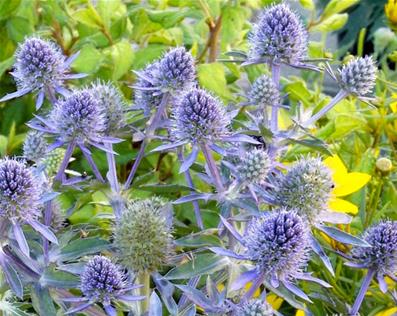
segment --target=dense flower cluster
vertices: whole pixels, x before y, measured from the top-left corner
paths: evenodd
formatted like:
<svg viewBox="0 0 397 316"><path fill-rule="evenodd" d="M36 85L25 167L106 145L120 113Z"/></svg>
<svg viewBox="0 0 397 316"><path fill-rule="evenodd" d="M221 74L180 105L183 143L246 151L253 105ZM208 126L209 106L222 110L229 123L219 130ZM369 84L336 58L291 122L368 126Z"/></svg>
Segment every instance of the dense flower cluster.
<svg viewBox="0 0 397 316"><path fill-rule="evenodd" d="M48 153L48 148L49 144L44 136L45 134L41 132L33 130L28 133L25 139L23 146L23 154L26 159L36 162L36 163L43 159Z"/></svg>
<svg viewBox="0 0 397 316"><path fill-rule="evenodd" d="M276 106L280 104L280 94L278 90L275 86L272 80L269 76L263 75L255 80L248 95L251 103L265 109L268 107Z"/></svg>
<svg viewBox="0 0 397 316"><path fill-rule="evenodd" d="M243 181L260 185L264 184L268 175L270 168L270 158L268 154L265 150L261 149L253 149L247 152L241 160L240 167L240 175Z"/></svg>
<svg viewBox="0 0 397 316"><path fill-rule="evenodd" d="M245 316L270 316L274 315L274 311L272 307L265 301L264 300L256 299L257 300L252 300L245 303L240 307L238 309L238 313L236 313L236 316L238 315Z"/></svg>

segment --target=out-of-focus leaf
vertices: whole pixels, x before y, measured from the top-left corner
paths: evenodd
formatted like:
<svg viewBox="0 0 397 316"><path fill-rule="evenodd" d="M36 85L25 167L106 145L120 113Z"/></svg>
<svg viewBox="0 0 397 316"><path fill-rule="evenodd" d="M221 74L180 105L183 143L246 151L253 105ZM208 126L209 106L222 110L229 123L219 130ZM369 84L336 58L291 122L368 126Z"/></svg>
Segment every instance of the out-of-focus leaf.
<svg viewBox="0 0 397 316"><path fill-rule="evenodd" d="M199 254L194 256L191 260L181 265L174 268L168 272L165 278L170 280L185 279L189 279L195 276L206 274L211 274L222 269L224 267L230 262L227 258L219 256L215 254Z"/></svg>
<svg viewBox="0 0 397 316"><path fill-rule="evenodd" d="M317 25L312 28L313 31L325 32L329 32L338 30L342 28L346 23L348 19L348 14L346 13L342 13L344 14L336 14L332 15Z"/></svg>
<svg viewBox="0 0 397 316"><path fill-rule="evenodd" d="M0 79L6 71L13 65L14 61L14 57L9 57L11 58L7 58L7 59L0 62Z"/></svg>
<svg viewBox="0 0 397 316"><path fill-rule="evenodd" d="M122 40L110 48L110 54L113 62L112 75L113 80L117 80L121 78L125 74L129 71L134 59L134 53L131 44L126 40Z"/></svg>
<svg viewBox="0 0 397 316"><path fill-rule="evenodd" d="M331 0L327 5L324 10L322 16L324 19L329 17L330 16L341 12L345 10L359 2L359 0Z"/></svg>
<svg viewBox="0 0 397 316"><path fill-rule="evenodd" d="M8 138L6 136L2 135L0 135L0 156L5 156L7 148L8 140Z"/></svg>
<svg viewBox="0 0 397 316"><path fill-rule="evenodd" d="M139 189L152 192L159 193L176 193L184 191L191 191L191 188L187 186L176 184L167 184L161 185L163 184L145 184L147 185L143 185L139 186Z"/></svg>
<svg viewBox="0 0 397 316"><path fill-rule="evenodd" d="M190 235L177 239L175 242L176 245L186 247L199 247L216 246L220 246L221 242L217 236L213 235L213 230L212 232L208 232L204 231L199 233Z"/></svg>
<svg viewBox="0 0 397 316"><path fill-rule="evenodd" d="M186 11L184 10L162 10L160 11L147 11L147 14L149 18L152 22L158 23L164 27L165 28L169 28L174 26L185 18Z"/></svg>
<svg viewBox="0 0 397 316"><path fill-rule="evenodd" d="M2 20L6 19L10 16L16 11L20 4L21 0L9 0L7 1L0 1L0 20Z"/></svg>
<svg viewBox="0 0 397 316"><path fill-rule="evenodd" d="M88 4L85 8L81 9L80 9L72 14L72 16L75 20L88 26L100 29L104 26L104 23L101 17L96 10L91 4Z"/></svg>
<svg viewBox="0 0 397 316"><path fill-rule="evenodd" d="M305 9L312 10L315 8L315 5L313 0L301 0L299 1L300 3Z"/></svg>
<svg viewBox="0 0 397 316"><path fill-rule="evenodd" d="M15 42L19 42L23 41L25 37L33 33L34 32L34 28L30 21L27 19L20 17L15 17L8 19L6 24L7 30L9 37L15 41Z"/></svg>
<svg viewBox="0 0 397 316"><path fill-rule="evenodd" d="M91 74L97 71L101 65L104 58L100 51L91 44L87 44L81 49L79 55L72 65L72 69L76 72Z"/></svg>
<svg viewBox="0 0 397 316"><path fill-rule="evenodd" d="M221 97L226 100L231 98L231 94L227 86L225 75L224 66L220 63L212 63L208 64L202 64L198 65L197 69L198 73L198 78L201 86L213 92Z"/></svg>

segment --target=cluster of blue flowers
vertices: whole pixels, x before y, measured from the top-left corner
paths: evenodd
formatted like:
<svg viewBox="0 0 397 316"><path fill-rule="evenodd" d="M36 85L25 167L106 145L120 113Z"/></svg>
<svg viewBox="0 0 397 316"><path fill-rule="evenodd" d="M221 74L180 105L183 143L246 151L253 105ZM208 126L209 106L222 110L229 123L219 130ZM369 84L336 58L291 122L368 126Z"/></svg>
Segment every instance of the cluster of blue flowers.
<svg viewBox="0 0 397 316"><path fill-rule="evenodd" d="M320 67L307 63L307 33L299 17L284 3L266 8L255 26L249 40L250 48L241 65L268 64L272 76L263 75L256 79L247 95L246 105L254 106L249 125L237 130L233 128L234 119L241 108L225 107L218 98L200 87L196 79L195 60L184 47L174 48L136 74L134 105L129 108L122 94L113 83L98 81L79 90L68 90L65 80L83 77L69 73L69 67L76 56L66 58L55 43L36 37L27 38L18 48L13 72L19 91L3 97L2 102L32 92L37 93L37 109L47 97L51 109L38 115L28 124L34 130L28 134L24 146L24 158L5 158L0 161L0 231L4 246L0 251L0 262L10 287L21 297L21 286L14 280L24 280L24 272L34 279L42 270L42 258L33 254L25 235L30 232L26 224L43 237L44 267L62 263L57 256L53 261L48 247L57 245L58 240L51 228L56 211L56 199L60 185L80 189L91 177L67 169L76 148L81 150L97 181L109 184L109 203L114 209L113 225L114 241L112 249L108 250L124 267L119 266L104 256L96 256L88 260L82 271L72 271L80 275L80 296L69 293L62 298L67 315L87 310L100 304L108 315L116 315L120 303L126 311L131 308L131 302L146 300L146 310L139 309L140 314L161 315L162 306L157 294L161 295L164 305L172 315L177 315L178 310L188 310L184 315L195 315L196 305L210 315L278 315L266 302L267 292L287 293L289 300L310 303L312 298L299 287L298 282L314 282L327 288L332 286L308 272L308 264L316 253L330 273L334 273L331 262L318 240L318 231L341 243L353 245L348 265L369 270L350 315L357 314L370 281L375 275L382 291L387 292L384 276L396 279L397 265L397 222L386 221L370 227L360 239L325 223L346 224L351 220L332 213L327 207L333 186L331 172L317 156L302 157L291 166L283 166L277 159L284 153L287 139L303 137L301 131L313 124L343 98L352 95L368 101L375 84L376 67L371 57L357 58L348 63L335 75L327 65L327 70L338 83L341 90L330 103L306 121L296 122L293 129L284 132L278 128L278 114L282 101L279 86L281 64L318 71ZM132 202L126 197L150 140L157 138L164 142L152 151L176 151L180 166L191 192L173 203L193 203L198 229L204 230L199 201L217 201L222 214L218 228L220 237L228 245L199 249L235 261L240 267L240 275L229 283L228 290L238 294L235 298L226 291L219 291L216 283L210 278L203 290L198 289L199 278L194 277L185 285L173 283L158 272L165 266L182 264L189 255L177 253L173 233L172 204L156 197ZM140 149L126 183L120 186L112 144L122 141L123 130L131 131L126 115L130 109L140 111L147 120L144 128L132 127L142 135ZM201 152L206 163L199 177L215 189L211 192L199 192L192 181L191 169ZM104 178L92 157L92 146L106 153L108 172ZM149 274L156 288L150 296L150 279L140 278L146 291L137 296L139 285L133 285L134 275L143 276ZM180 302L176 303L173 293L177 288L182 291ZM56 149L62 149L60 160L50 155ZM252 298L259 288L262 293L260 298ZM159 136L157 131L164 128L168 131ZM220 162L214 158L214 153L221 156ZM265 129L268 138L264 141L262 136ZM35 259L41 262L36 268Z"/></svg>

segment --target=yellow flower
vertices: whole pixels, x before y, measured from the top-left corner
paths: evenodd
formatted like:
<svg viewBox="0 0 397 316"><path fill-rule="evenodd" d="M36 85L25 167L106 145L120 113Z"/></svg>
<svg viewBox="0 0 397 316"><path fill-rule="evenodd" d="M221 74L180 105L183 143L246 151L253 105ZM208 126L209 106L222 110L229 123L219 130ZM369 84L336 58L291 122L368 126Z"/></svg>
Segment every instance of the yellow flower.
<svg viewBox="0 0 397 316"><path fill-rule="evenodd" d="M377 313L375 316L392 316L397 315L397 307L393 307L388 309Z"/></svg>
<svg viewBox="0 0 397 316"><path fill-rule="evenodd" d="M274 310L278 310L280 307L283 301L283 299L272 293L271 293L266 296L266 298L267 302L271 305Z"/></svg>
<svg viewBox="0 0 397 316"><path fill-rule="evenodd" d="M295 316L305 316L305 312L302 310L297 310Z"/></svg>
<svg viewBox="0 0 397 316"><path fill-rule="evenodd" d="M397 0L388 0L387 4L385 6L385 14L388 20L392 26L397 26Z"/></svg>
<svg viewBox="0 0 397 316"><path fill-rule="evenodd" d="M334 156L329 157L324 160L324 164L331 170L334 183L335 186L332 192L332 196L329 202L329 209L336 212L349 213L354 215L358 213L358 207L354 204L340 198L351 194L359 190L367 184L371 178L371 176L365 173L355 172L349 172L344 164L341 160L337 155L332 155Z"/></svg>

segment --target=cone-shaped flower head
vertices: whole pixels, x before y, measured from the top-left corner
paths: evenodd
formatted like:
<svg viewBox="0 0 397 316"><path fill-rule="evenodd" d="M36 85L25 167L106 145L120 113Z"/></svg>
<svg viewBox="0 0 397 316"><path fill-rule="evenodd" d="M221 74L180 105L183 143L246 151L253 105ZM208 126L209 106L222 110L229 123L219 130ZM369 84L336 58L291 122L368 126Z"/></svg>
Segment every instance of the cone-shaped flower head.
<svg viewBox="0 0 397 316"><path fill-rule="evenodd" d="M31 168L27 166L25 162L6 158L0 160L0 216L6 219L21 222L36 220L41 215L40 204L41 191L40 187L40 183L34 175Z"/></svg>
<svg viewBox="0 0 397 316"><path fill-rule="evenodd" d="M310 157L306 158L302 158L293 164L286 174L278 176L275 184L274 195L277 203L282 207L293 208L297 210L300 215L305 217L310 223L315 223L318 219L320 212L326 210L330 199L332 190L334 186L330 170L324 165L320 158Z"/></svg>
<svg viewBox="0 0 397 316"><path fill-rule="evenodd" d="M267 107L276 106L280 104L280 95L279 91L275 86L272 80L269 76L264 75L257 78L252 85L251 89L248 96L250 100L250 102L261 107Z"/></svg>
<svg viewBox="0 0 397 316"><path fill-rule="evenodd" d="M256 148L247 152L243 157L240 163L240 169L239 167L240 175L241 179L245 182L261 185L265 183L268 173L270 169L270 159L268 154L265 150Z"/></svg>
<svg viewBox="0 0 397 316"><path fill-rule="evenodd" d="M229 132L227 127L230 123L230 120L223 107L217 99L204 90L200 89L192 89L182 97L176 106L175 106L173 115L175 120L175 125L173 131L175 138L179 140L188 140L193 143L219 140L223 136L224 136Z"/></svg>
<svg viewBox="0 0 397 316"><path fill-rule="evenodd" d="M251 49L250 54L252 59L263 58L269 58L277 62L281 62L294 65L299 64L301 60L305 58L307 49L307 33L302 23L299 18L285 3L271 6L264 11L254 28L253 35L249 38Z"/></svg>
<svg viewBox="0 0 397 316"><path fill-rule="evenodd" d="M242 304L242 306L239 306L237 310L233 315L238 316L270 316L274 315L274 310L271 305L266 302L266 300L256 299L255 300L251 300Z"/></svg>
<svg viewBox="0 0 397 316"><path fill-rule="evenodd" d="M374 269L381 275L389 275L394 276L397 272L397 221L384 221L368 228L364 233L363 239L372 247L354 247L352 250L353 258L357 260L359 263L363 264L368 268Z"/></svg>
<svg viewBox="0 0 397 316"><path fill-rule="evenodd" d="M104 113L105 119L105 128L104 133L109 136L117 134L119 130L125 126L125 117L124 113L126 105L125 104L124 98L120 91L114 84L98 81L91 85L90 89L94 97L97 101L102 109Z"/></svg>
<svg viewBox="0 0 397 316"><path fill-rule="evenodd" d="M87 263L81 276L81 288L83 295L91 300L101 302L105 305L109 305L111 300L121 291L124 289L126 276L125 275L118 266L113 263L107 258L103 256L96 256Z"/></svg>
<svg viewBox="0 0 397 316"><path fill-rule="evenodd" d="M166 53L163 58L159 61L158 74L159 82L161 86L162 90L179 92L181 91L190 89L193 85L195 81L196 75L194 63L194 59L190 53L186 51L184 47L178 47L180 48L175 48Z"/></svg>
<svg viewBox="0 0 397 316"><path fill-rule="evenodd" d="M62 162L63 158L65 154L65 149L61 148L56 148L48 153L43 161L47 175L51 176L56 174Z"/></svg>
<svg viewBox="0 0 397 316"><path fill-rule="evenodd" d="M80 91L76 91L66 98L58 102L51 113L51 119L57 133L59 133L60 139L65 142L69 142L72 140L77 140L77 142L84 142L87 140L93 140L98 142L106 127L106 121L104 113L99 104L98 100L93 95L89 89L85 89Z"/></svg>
<svg viewBox="0 0 397 316"><path fill-rule="evenodd" d="M364 96L372 93L376 80L377 68L371 56L367 56L363 58L361 57L355 58L342 67L340 71L340 82L341 88L350 93L359 96Z"/></svg>
<svg viewBox="0 0 397 316"><path fill-rule="evenodd" d="M16 62L15 62L13 75L15 78L19 89L23 89L27 88L33 90L37 90L47 86L55 87L62 86L62 78L64 75L66 70L64 65L65 57L58 46L52 42L35 37L29 37L21 44L20 44L16 52Z"/></svg>
<svg viewBox="0 0 397 316"><path fill-rule="evenodd" d="M134 201L129 203L123 213L121 218L116 225L114 233L114 243L118 250L120 259L123 265L134 271L148 271L150 272L158 270L161 266L167 263L169 257L173 252L172 223L172 217L170 204L157 197L147 199Z"/></svg>
<svg viewBox="0 0 397 316"><path fill-rule="evenodd" d="M44 138L44 133L34 130L27 132L25 140L23 144L23 156L28 160L36 162L36 163L42 160L46 156L48 151L47 149L49 145L45 137Z"/></svg>
<svg viewBox="0 0 397 316"><path fill-rule="evenodd" d="M134 90L135 92L135 103L138 107L143 109L146 115L149 114L150 110L159 106L161 102L162 98L162 93L159 93L157 87L159 86L158 77L159 72L158 70L159 64L156 60L156 62L150 64L143 70L138 78L136 85L138 88Z"/></svg>
<svg viewBox="0 0 397 316"><path fill-rule="evenodd" d="M309 233L305 223L299 215L294 211L279 210L273 212L269 215L253 218L249 223L247 231L244 237L246 250L246 256L256 263L257 269L264 273L269 277L284 281L292 279L305 268L309 257L310 248L309 239Z"/></svg>

